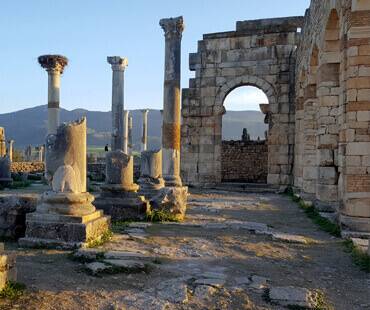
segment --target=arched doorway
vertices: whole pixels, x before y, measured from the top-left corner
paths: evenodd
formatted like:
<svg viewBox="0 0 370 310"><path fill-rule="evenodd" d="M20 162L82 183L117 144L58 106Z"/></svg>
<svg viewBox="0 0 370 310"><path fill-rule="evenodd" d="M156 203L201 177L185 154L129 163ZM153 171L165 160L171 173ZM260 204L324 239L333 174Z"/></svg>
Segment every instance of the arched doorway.
<svg viewBox="0 0 370 310"><path fill-rule="evenodd" d="M268 134L268 118L261 111L261 107L265 110L268 106L268 99L265 93L260 89L253 86L243 85L235 88L228 93L225 98L223 104L226 112L222 117L221 171L221 176L222 182L255 183L267 183L268 167L268 144L267 140Z"/></svg>

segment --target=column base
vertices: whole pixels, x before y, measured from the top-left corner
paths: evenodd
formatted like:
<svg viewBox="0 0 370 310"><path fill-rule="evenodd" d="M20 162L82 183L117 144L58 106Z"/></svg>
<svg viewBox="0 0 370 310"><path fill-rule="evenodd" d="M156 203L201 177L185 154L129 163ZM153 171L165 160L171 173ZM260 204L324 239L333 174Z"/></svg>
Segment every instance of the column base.
<svg viewBox="0 0 370 310"><path fill-rule="evenodd" d="M99 197L97 197L94 203L97 208L103 210L105 214L107 214L111 216L112 221L126 221L130 220L137 221L145 220L149 209L149 204L147 200L136 192L139 187L138 185L134 184L136 186L131 186L132 190L128 190L121 188L117 185L106 185L102 186L102 191Z"/></svg>
<svg viewBox="0 0 370 310"><path fill-rule="evenodd" d="M97 210L91 203L95 198L88 193L74 194L48 192L42 196L40 203L37 207L36 212L27 214L26 219L26 230L25 237L19 240L19 245L26 247L40 247L55 248L72 249L82 247L86 247L89 243L99 239L110 229L110 217L104 215L103 211Z"/></svg>
<svg viewBox="0 0 370 310"><path fill-rule="evenodd" d="M138 181L138 183L140 187L138 194L143 196L148 200L150 200L159 193L160 190L165 186L164 181L162 178L157 178L159 179L148 177L140 177Z"/></svg>
<svg viewBox="0 0 370 310"><path fill-rule="evenodd" d="M174 220L183 220L185 217L186 209L187 205L188 187L169 187L165 186L167 187L162 188L156 196L151 199L150 204L153 211L157 210L165 212L173 217Z"/></svg>
<svg viewBox="0 0 370 310"><path fill-rule="evenodd" d="M163 176L166 188L167 187L182 187L182 181L180 177L181 176L175 176L171 175L171 176L166 175L168 176Z"/></svg>

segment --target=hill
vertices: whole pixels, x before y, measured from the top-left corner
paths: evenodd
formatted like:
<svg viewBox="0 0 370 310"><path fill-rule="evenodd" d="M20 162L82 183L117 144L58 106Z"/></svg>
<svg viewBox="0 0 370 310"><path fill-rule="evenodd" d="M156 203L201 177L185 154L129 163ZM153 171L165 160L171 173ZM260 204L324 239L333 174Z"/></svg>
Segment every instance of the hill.
<svg viewBox="0 0 370 310"><path fill-rule="evenodd" d="M44 143L47 125L47 106L37 106L32 108L22 110L10 113L0 114L0 126L5 128L6 138L15 140L15 149L22 149L29 145L37 146ZM103 146L107 143L110 143L111 117L111 112L90 111L82 109L77 109L70 111L61 108L61 122L72 121L83 116L87 116L88 132L88 146ZM228 111L223 118L223 139L228 140L232 139L236 140L240 139L242 133L242 129L246 127L252 138L263 137L267 126L263 123L264 115L258 111ZM149 148L158 148L160 144L161 116L160 111L152 109L148 115L148 124ZM133 117L133 140L135 149L139 150L140 146L141 124L141 117L142 113L138 110L133 110L130 112Z"/></svg>

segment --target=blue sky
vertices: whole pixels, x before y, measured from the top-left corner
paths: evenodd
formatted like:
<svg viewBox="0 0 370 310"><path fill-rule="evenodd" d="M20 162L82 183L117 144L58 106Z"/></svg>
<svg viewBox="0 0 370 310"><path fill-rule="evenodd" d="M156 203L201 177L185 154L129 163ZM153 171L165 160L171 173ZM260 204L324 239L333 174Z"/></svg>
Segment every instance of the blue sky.
<svg viewBox="0 0 370 310"><path fill-rule="evenodd" d="M91 110L109 111L111 103L111 70L106 60L107 55L119 55L128 57L129 65L125 74L125 109L145 108L161 108L162 104L164 43L163 31L158 24L160 18L183 15L186 26L183 36L182 53L182 87L186 87L193 73L188 70L188 53L196 51L197 43L204 33L235 30L235 21L242 20L299 15L303 15L309 4L309 0L188 0L184 1L164 0L57 0L2 0L0 8L0 35L1 39L0 58L0 114L47 103L47 73L37 64L37 57L42 54L57 53L67 56L71 61L62 78L61 91L61 106L66 109L85 108Z"/></svg>

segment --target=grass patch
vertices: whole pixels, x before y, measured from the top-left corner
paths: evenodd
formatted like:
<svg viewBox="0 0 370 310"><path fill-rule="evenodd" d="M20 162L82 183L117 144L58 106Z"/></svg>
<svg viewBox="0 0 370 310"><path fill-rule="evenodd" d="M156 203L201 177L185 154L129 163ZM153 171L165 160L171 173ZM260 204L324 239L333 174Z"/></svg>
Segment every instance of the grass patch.
<svg viewBox="0 0 370 310"><path fill-rule="evenodd" d="M7 285L0 291L0 298L5 298L13 300L19 298L23 293L26 288L27 287L23 284L17 282L9 281L5 284Z"/></svg>
<svg viewBox="0 0 370 310"><path fill-rule="evenodd" d="M292 190L288 189L286 193L287 194L291 197L292 201L296 202L304 211L309 218L324 231L327 232L336 237L341 237L341 231L340 226L336 224L321 216L319 212L317 211L313 205L310 206L305 204L305 202L298 196L294 195Z"/></svg>
<svg viewBox="0 0 370 310"><path fill-rule="evenodd" d="M96 247L101 246L107 242L110 241L113 235L113 233L111 230L107 230L107 231L103 233L101 237L88 242L87 244L87 248L92 248Z"/></svg>
<svg viewBox="0 0 370 310"><path fill-rule="evenodd" d="M340 226L336 224L321 216L318 211L313 207L315 206L308 206L301 200L299 200L299 205L304 211L308 217L324 231L325 231L336 237L340 237L341 235L341 231Z"/></svg>
<svg viewBox="0 0 370 310"><path fill-rule="evenodd" d="M370 273L370 256L356 247L354 243L350 240L345 240L343 243L345 250L345 252L350 253L351 256L355 264L356 265L360 267L360 269L368 273Z"/></svg>
<svg viewBox="0 0 370 310"><path fill-rule="evenodd" d="M30 186L32 182L28 181L12 181L14 182L7 187L11 189L16 189L25 188Z"/></svg>
<svg viewBox="0 0 370 310"><path fill-rule="evenodd" d="M152 222L179 222L179 220L178 216L175 215L163 210L153 210L149 212L148 212L146 216L147 221Z"/></svg>
<svg viewBox="0 0 370 310"><path fill-rule="evenodd" d="M124 231L132 221L115 221L111 223L111 228L114 233L120 233Z"/></svg>

